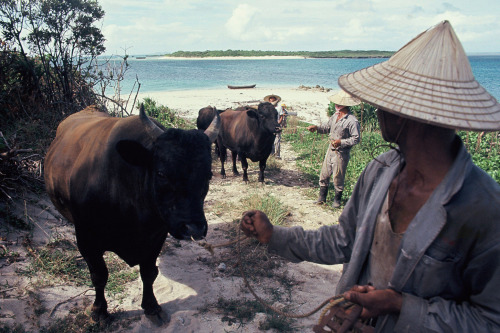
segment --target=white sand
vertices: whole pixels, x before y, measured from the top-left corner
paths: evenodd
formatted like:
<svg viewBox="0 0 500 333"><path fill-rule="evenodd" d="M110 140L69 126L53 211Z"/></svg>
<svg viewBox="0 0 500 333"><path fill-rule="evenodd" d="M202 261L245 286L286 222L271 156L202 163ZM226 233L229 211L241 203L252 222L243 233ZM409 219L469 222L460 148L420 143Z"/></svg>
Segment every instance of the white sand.
<svg viewBox="0 0 500 333"><path fill-rule="evenodd" d="M143 98L147 97L151 98L160 104L168 107L176 111L181 116L190 119L196 119L199 109L210 105L222 110L248 104L258 104L258 101L263 99L266 95L275 94L282 98L280 103L284 103L289 111L296 112L298 117L303 120L315 124L329 120L326 111L329 103L328 96L332 95L337 91L331 91L327 92L320 89L303 89L286 87L282 88L270 87L257 87L249 89L230 89L226 88L218 89L193 90L183 91L171 91L140 93L137 100L141 102Z"/></svg>

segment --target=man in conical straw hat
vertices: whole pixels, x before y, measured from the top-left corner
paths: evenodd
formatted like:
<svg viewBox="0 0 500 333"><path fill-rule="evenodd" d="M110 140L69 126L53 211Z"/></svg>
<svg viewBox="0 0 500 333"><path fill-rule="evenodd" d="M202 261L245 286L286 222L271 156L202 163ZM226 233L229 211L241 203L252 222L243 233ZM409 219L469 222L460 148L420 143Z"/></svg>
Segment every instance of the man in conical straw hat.
<svg viewBox="0 0 500 333"><path fill-rule="evenodd" d="M349 263L344 269L336 291L350 301L362 305L362 318L376 317L376 332L500 332L500 186L487 174L474 164L455 130L500 131L500 105L474 78L466 55L449 22L444 21L416 37L385 62L339 77L339 85L354 96L379 108L379 121L384 139L399 146L378 157L367 166L360 177L339 219L339 224L305 232L301 227L286 228L270 225L266 216L260 211L245 212L240 225L245 233L268 245L268 250L295 261L307 260L325 264Z"/></svg>
<svg viewBox="0 0 500 333"><path fill-rule="evenodd" d="M332 174L335 192L333 204L334 209L341 207L341 199L344 187L344 181L352 147L360 142L360 125L357 119L350 111L350 107L361 103L360 100L342 90L328 98L334 103L336 112L331 116L326 124L321 126L312 125L307 128L310 131L328 135L330 142L322 166L319 179L320 191L316 204L325 204L330 180Z"/></svg>

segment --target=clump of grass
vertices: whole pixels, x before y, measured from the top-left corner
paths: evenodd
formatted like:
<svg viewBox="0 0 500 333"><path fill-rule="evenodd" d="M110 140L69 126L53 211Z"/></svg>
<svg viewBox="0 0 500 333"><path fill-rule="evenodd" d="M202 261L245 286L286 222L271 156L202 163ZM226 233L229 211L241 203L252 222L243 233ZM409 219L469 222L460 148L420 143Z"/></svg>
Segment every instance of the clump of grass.
<svg viewBox="0 0 500 333"><path fill-rule="evenodd" d="M280 171L283 164L273 156L270 156L267 161L266 164L266 171L272 172L275 171Z"/></svg>
<svg viewBox="0 0 500 333"><path fill-rule="evenodd" d="M243 205L243 210L249 210L254 209L263 211L268 217L270 221L273 225L284 225L289 212L288 208L280 201L280 199L269 193L262 194L253 194L242 199Z"/></svg>
<svg viewBox="0 0 500 333"><path fill-rule="evenodd" d="M29 231L33 230L34 226L33 225L28 219L24 220L18 217L10 211L9 207L7 206L0 206L0 219L4 221L8 225L9 225L14 228L17 229L25 231Z"/></svg>
<svg viewBox="0 0 500 333"><path fill-rule="evenodd" d="M26 331L23 326L22 324L18 323L14 325L14 326L6 324L2 324L0 327L0 333L25 333Z"/></svg>
<svg viewBox="0 0 500 333"><path fill-rule="evenodd" d="M59 240L56 242L48 244L46 248L42 248L37 250L31 249L30 254L32 259L30 265L27 270L21 273L30 276L40 276L40 273L44 273L47 278L38 282L43 285L49 285L54 283L54 278L59 280L79 286L87 286L92 287L90 276L87 266L80 254L74 247L71 242L63 240ZM138 268L131 268L121 259L114 253L108 252L104 256L108 268L109 274L108 282L106 286L106 291L108 295L116 299L120 300L125 297L124 293L127 283L136 280L139 276Z"/></svg>
<svg viewBox="0 0 500 333"><path fill-rule="evenodd" d="M274 329L278 331L279 332L292 332L296 331L296 329L293 324L295 323L295 320L283 316L275 315L268 315L266 319L268 319L267 320L260 323L259 328L261 330L268 331L266 330Z"/></svg>

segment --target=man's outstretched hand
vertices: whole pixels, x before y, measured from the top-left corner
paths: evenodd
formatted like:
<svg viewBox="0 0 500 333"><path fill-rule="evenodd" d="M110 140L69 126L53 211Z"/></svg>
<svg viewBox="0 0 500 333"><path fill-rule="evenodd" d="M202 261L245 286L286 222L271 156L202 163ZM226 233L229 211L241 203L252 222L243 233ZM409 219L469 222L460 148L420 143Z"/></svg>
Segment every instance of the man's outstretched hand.
<svg viewBox="0 0 500 333"><path fill-rule="evenodd" d="M240 228L246 236L255 238L261 243L266 244L270 241L273 231L273 226L270 222L266 214L261 211L257 210L250 210L245 212L244 211L240 224Z"/></svg>

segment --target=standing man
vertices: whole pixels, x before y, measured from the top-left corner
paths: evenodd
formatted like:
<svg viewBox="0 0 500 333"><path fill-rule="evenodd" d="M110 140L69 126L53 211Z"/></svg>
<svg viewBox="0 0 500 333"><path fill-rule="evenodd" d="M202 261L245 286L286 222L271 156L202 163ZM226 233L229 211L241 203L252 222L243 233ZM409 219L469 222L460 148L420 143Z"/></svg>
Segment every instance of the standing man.
<svg viewBox="0 0 500 333"><path fill-rule="evenodd" d="M352 195L339 218L339 223L308 231L300 227L287 228L271 225L265 214L257 210L244 212L240 227L246 235L255 237L262 243L267 243L269 252L278 254L295 262L308 261L324 264L347 264L337 287L337 294L343 294L346 299L362 306L361 318L376 318L376 332L500 332L500 185L475 164L455 130L500 131L500 104L475 80L467 57L450 23L443 21L412 40L386 61L340 77L339 86L366 102L378 107L378 117L383 139L398 146L370 162L359 178Z"/></svg>
<svg viewBox="0 0 500 333"><path fill-rule="evenodd" d="M359 105L361 101L342 90L334 95L329 97L329 100L334 103L336 112L332 115L326 125L320 126L312 125L307 128L309 131L324 134L328 133L330 143L325 156L322 166L319 179L320 190L319 197L315 204L325 204L328 192L328 187L332 174L335 192L334 201L332 207L337 208L341 207L341 199L344 186L345 175L352 147L360 142L360 125L357 119L350 111L350 106Z"/></svg>
<svg viewBox="0 0 500 333"><path fill-rule="evenodd" d="M278 124L280 129L276 134L272 152L273 153L276 159L281 159L280 152L282 130L286 127L286 119L288 112L286 109L286 104L282 104L275 107L278 112Z"/></svg>

